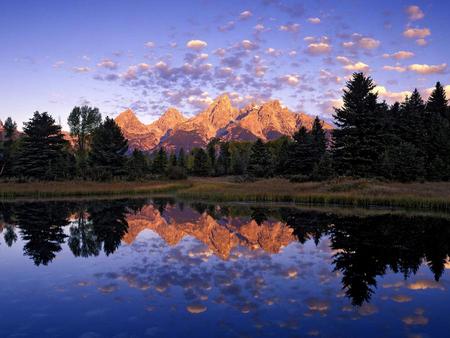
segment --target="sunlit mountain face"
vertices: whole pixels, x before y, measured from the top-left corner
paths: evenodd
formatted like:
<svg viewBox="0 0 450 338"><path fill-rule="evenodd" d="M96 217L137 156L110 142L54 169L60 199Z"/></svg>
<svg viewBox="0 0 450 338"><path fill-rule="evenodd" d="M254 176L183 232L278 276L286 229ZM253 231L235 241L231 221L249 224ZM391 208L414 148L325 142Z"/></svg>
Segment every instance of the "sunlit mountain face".
<svg viewBox="0 0 450 338"><path fill-rule="evenodd" d="M1 314L0 336L139 337L143 336L176 337L187 335L195 337L288 336L367 337L437 337L450 329L446 316L450 309L449 276L450 229L448 214L413 214L401 211L295 208L291 206L245 205L214 205L162 199L148 200L129 200L2 203L1 207L0 278Z"/></svg>
<svg viewBox="0 0 450 338"><path fill-rule="evenodd" d="M250 104L240 110L232 105L230 98L226 93L216 99L203 111L191 118L185 118L176 108L169 108L159 119L148 125L141 122L133 111L128 109L119 114L115 119L127 139L131 148L146 151L152 151L161 147L171 150L190 150L195 147L203 147L214 138L227 141L254 141L259 138L265 141L273 140L282 136L292 136L299 128L303 126L310 130L315 117L302 113L295 113L282 106L278 100L271 101L260 104ZM328 131L332 130L332 125L322 121L324 130Z"/></svg>
<svg viewBox="0 0 450 338"><path fill-rule="evenodd" d="M116 117L125 110L132 109L146 127L157 120L171 107L176 107L186 118L192 118L205 110L223 93L227 93L233 106L240 110L252 104L260 105L277 99L293 112L319 116L328 121L332 120L333 108L342 105L342 90L353 72L362 72L373 77L380 100L390 104L402 100L417 87L426 100L438 80L450 94L448 77L450 48L448 42L450 2L440 0L401 1L263 0L241 1L182 0L150 1L72 1L46 0L46 7L37 1L16 0L0 2L0 45L4 47L0 56L1 92L0 121L11 115L21 128L35 110L50 112L67 129L67 118L73 107L85 104L98 107L103 116ZM212 130L203 130L198 138L186 133L188 125L184 126L170 141L170 145L190 137L193 143ZM249 137L246 131L249 126L244 120L226 131L233 136ZM151 146L155 141L149 138L135 141L144 146Z"/></svg>

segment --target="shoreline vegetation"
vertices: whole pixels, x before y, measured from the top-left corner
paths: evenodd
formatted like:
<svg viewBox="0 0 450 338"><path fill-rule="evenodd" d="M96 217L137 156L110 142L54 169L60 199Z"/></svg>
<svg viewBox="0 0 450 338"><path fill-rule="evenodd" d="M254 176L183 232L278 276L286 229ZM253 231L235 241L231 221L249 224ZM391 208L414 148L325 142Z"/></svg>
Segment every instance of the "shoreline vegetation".
<svg viewBox="0 0 450 338"><path fill-rule="evenodd" d="M365 179L338 179L327 181L294 183L282 178L263 179L251 182L240 182L230 177L218 178L193 178L182 181L107 182L80 181L56 182L0 183L0 198L5 201L26 198L38 199L43 198L86 197L111 196L143 196L166 195L175 198L193 200L204 200L212 202L280 202L312 205L335 206L401 208L423 210L450 211L450 182L399 183Z"/></svg>

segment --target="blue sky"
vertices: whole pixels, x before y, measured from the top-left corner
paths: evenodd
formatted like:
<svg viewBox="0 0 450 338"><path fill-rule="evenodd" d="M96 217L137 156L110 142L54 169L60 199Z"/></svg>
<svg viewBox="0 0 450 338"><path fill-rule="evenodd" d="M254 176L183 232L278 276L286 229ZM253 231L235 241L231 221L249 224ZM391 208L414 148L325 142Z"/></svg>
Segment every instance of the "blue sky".
<svg viewBox="0 0 450 338"><path fill-rule="evenodd" d="M12 116L21 126L35 110L47 111L63 124L73 106L87 103L99 108L103 115L115 116L127 107L133 108L144 122L151 122L170 106L175 106L188 116L199 112L218 95L228 92L236 106L268 99L279 99L291 109L330 118L333 106L340 105L341 90L352 71L363 71L372 76L377 84L380 97L390 102L401 99L416 87L425 95L438 79L445 85L450 85L449 70L450 40L448 36L450 1L367 1L347 0L339 1L291 1L285 0L223 1L201 0L185 1L103 0L43 1L3 0L0 5L0 120Z"/></svg>

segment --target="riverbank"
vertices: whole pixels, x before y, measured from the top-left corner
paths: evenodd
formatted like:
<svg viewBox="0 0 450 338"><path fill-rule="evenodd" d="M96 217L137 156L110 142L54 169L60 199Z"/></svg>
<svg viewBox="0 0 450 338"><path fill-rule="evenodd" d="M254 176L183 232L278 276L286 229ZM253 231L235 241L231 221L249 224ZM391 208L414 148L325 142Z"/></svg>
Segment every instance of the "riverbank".
<svg viewBox="0 0 450 338"><path fill-rule="evenodd" d="M110 196L122 195L124 196L131 195L144 195L172 193L179 189L186 189L192 186L191 181L168 181L124 182L103 182L81 181L64 181L62 182L41 182L19 183L0 183L0 199L33 198L81 197Z"/></svg>
<svg viewBox="0 0 450 338"><path fill-rule="evenodd" d="M185 181L112 182L88 182L84 181L68 182L0 183L0 198L5 199L24 198L87 197L117 195L151 195L162 194L180 198L224 202L280 202L361 207L394 207L446 211L450 211L450 182L405 183L383 182L372 180L358 180L342 179L324 182L314 182L294 183L279 178L260 180L253 182L237 182L230 178L192 178Z"/></svg>

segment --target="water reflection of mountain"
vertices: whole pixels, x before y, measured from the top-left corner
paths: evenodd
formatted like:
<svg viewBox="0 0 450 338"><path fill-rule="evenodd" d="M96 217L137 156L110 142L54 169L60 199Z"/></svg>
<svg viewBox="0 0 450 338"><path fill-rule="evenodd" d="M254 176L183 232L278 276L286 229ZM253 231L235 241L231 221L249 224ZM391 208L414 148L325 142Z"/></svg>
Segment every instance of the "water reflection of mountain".
<svg viewBox="0 0 450 338"><path fill-rule="evenodd" d="M367 215L359 215L292 208L273 208L238 206L216 206L200 204L185 205L168 200L155 200L151 202L143 200L114 200L111 201L7 203L1 205L0 231L7 246L23 244L23 252L37 265L46 265L51 262L67 243L73 255L85 257L96 256L103 252L107 255L114 253L121 243L131 244L143 230L150 230L157 234L169 245L176 246L184 237L192 237L206 245L210 252L222 259L227 259L235 248L241 247L251 250L260 250L269 254L276 254L285 246L293 242L303 243L312 239L318 245L324 236L330 244L334 269L342 279L342 284L347 296L357 305L369 301L377 285L377 278L390 271L403 274L405 278L415 274L423 263L427 264L437 282L444 272L450 249L450 230L448 218L441 216L397 214L379 212Z"/></svg>
<svg viewBox="0 0 450 338"><path fill-rule="evenodd" d="M127 217L129 229L123 239L125 243L132 243L142 230L149 229L155 232L170 245L175 245L186 236L191 236L203 243L216 255L223 259L227 259L233 249L240 245L252 250L261 249L269 253L278 253L280 249L295 240L293 229L283 222L275 220L269 220L259 223L250 217L237 217L227 216L216 218L205 212L201 213L193 209L182 211L176 206L168 206L162 214L154 205L146 205L138 212Z"/></svg>

